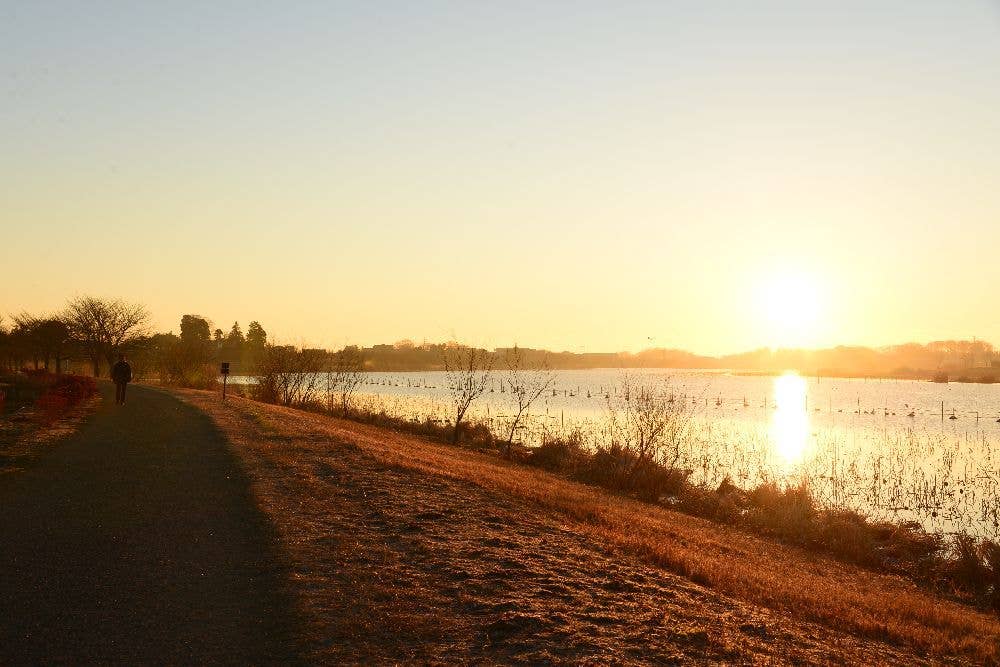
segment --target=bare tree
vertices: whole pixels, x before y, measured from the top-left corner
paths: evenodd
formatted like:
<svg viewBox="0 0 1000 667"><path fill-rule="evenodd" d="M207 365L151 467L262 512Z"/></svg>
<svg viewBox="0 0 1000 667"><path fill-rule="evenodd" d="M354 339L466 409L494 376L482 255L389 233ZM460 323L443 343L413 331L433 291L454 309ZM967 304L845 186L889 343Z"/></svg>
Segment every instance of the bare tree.
<svg viewBox="0 0 1000 667"><path fill-rule="evenodd" d="M504 358L505 372L502 382L505 384L515 403L513 415L509 424L506 440L506 454L509 459L511 455L513 438L523 419L533 403L552 386L555 380L555 375L548 366L547 362L543 361L538 369L528 369L522 352L517 345L508 350Z"/></svg>
<svg viewBox="0 0 1000 667"><path fill-rule="evenodd" d="M66 323L72 336L93 364L94 376L99 377L101 359L106 361L109 367L114 363L114 357L120 350L145 334L149 317L146 308L139 304L128 303L119 299L104 299L86 296L73 299L69 302L61 319Z"/></svg>
<svg viewBox="0 0 1000 667"><path fill-rule="evenodd" d="M255 382L251 390L258 400L279 403L286 406L305 405L316 402L321 394L323 370L327 367L327 351L317 349L297 349L293 346L283 346L267 344L262 350L254 371Z"/></svg>
<svg viewBox="0 0 1000 667"><path fill-rule="evenodd" d="M689 434L691 420L684 402L671 400L664 389L639 382L634 376L626 374L622 378L620 387L615 396L608 396L607 403L612 440L635 457L631 473L650 463L662 464L667 470L674 470L681 457L681 449Z"/></svg>
<svg viewBox="0 0 1000 667"><path fill-rule="evenodd" d="M471 405L486 391L493 360L487 351L470 347L458 346L443 349L443 353L446 379L451 395L455 416L454 428L452 436L452 443L457 444L459 438L461 425Z"/></svg>
<svg viewBox="0 0 1000 667"><path fill-rule="evenodd" d="M363 359L359 349L355 346L347 346L330 357L330 367L327 372L327 398L331 411L335 407L345 418L349 413L355 392L364 380L364 372Z"/></svg>

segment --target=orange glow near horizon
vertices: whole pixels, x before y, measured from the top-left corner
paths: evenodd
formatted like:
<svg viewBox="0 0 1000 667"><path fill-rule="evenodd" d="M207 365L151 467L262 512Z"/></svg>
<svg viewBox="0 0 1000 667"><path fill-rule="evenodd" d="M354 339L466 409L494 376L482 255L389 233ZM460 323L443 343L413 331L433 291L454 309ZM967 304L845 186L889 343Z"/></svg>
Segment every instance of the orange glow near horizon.
<svg viewBox="0 0 1000 667"><path fill-rule="evenodd" d="M1000 25L994 3L811 3L778 0L761 3L534 3L528 21L522 3L310 3L293 13L272 2L235 11L226 3L28 3L4 15L3 81L8 85L1 126L2 266L14 282L0 292L0 326L22 310L41 315L59 312L74 295L120 298L148 306L154 330L176 332L183 314L200 314L224 330L257 320L277 342L314 347L453 340L484 347L513 345L579 353L680 349L704 355L725 355L772 347L878 346L976 338L1000 343L1000 317L992 306L1000 279L1000 115Z"/></svg>

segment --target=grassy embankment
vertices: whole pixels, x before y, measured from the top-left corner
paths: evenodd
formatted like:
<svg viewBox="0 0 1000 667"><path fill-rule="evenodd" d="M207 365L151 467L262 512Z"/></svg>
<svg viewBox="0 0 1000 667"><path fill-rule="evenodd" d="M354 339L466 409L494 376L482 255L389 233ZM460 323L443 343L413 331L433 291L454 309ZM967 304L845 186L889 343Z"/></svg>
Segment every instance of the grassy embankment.
<svg viewBox="0 0 1000 667"><path fill-rule="evenodd" d="M532 517L550 517L625 559L673 573L733 600L733 604L765 608L789 628L804 623L840 638L829 638L841 651L845 637L880 642L906 652L913 660L923 657L938 660L953 657L987 663L1000 661L1000 624L996 617L931 593L898 576L878 573L669 509L618 496L544 471L504 461L498 458L359 423L237 399L223 406L212 394L185 390L182 395L211 414L247 464L259 501L278 526L292 555L333 506L324 504L310 485L316 469L332 470L330 462L357 453L390 468L468 485L497 499L514 499L528 508ZM337 588L338 581L322 580L308 583L309 596L322 596L324 587ZM307 523L287 515L311 504L315 506ZM318 552L305 550L298 558L303 561L321 557ZM409 499L402 494L395 503L405 506ZM901 659L887 655L875 661ZM715 658L737 657L723 653Z"/></svg>
<svg viewBox="0 0 1000 667"><path fill-rule="evenodd" d="M903 575L938 594L989 609L1000 610L1000 543L961 534L953 536L928 533L916 522L900 523L873 520L853 510L822 507L814 498L806 482L787 487L769 480L747 491L724 480L716 489L690 483L688 470L666 465L653 458L639 456L635 449L611 443L585 447L581 433L565 438L549 439L539 448L514 447L512 451L497 441L486 423L464 421L459 432L461 446L505 455L511 459L558 474L570 480L604 488L616 494L658 504L801 547L880 572ZM448 424L427 418L420 422L388 414L383 410L353 407L346 414L337 409L336 414L358 422L381 426L451 444L454 433ZM684 415L673 415L668 423L679 431L682 440L686 422ZM312 411L329 412L330 407L315 403L297 406ZM638 441L640 434L623 434Z"/></svg>

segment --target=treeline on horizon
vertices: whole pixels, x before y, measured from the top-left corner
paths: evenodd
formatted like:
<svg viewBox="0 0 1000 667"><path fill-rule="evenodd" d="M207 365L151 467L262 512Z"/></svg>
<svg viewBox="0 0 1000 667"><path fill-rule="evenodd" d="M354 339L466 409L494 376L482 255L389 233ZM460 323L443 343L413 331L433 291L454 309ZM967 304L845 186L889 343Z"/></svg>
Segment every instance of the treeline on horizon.
<svg viewBox="0 0 1000 667"><path fill-rule="evenodd" d="M520 347L521 352L528 367L546 366L558 370L580 370L600 368L663 368L729 370L753 372L781 372L792 369L806 374L837 375L921 377L943 371L957 373L978 369L1000 368L1000 357L991 343L977 340L970 341L950 340L925 344L914 343L878 348L847 346L816 350L763 348L737 354L718 356L699 355L682 350L657 348L637 352L586 353L560 352ZM396 371L441 370L442 349L458 343L432 344L416 344L407 339L391 345L382 344L360 349L367 370ZM510 348L496 348L493 354L500 355Z"/></svg>
<svg viewBox="0 0 1000 667"><path fill-rule="evenodd" d="M292 347L274 344L258 321L250 321L245 330L238 321L222 330L208 318L194 313L181 316L178 333L156 333L149 326L149 313L143 305L86 296L71 299L61 312L41 315L24 312L0 319L0 362L6 369L43 368L60 372L68 363L72 369L100 376L112 363L119 352L129 355L140 374L158 374L186 384L197 381L187 377L195 367L200 375L215 375L211 367L222 361L229 361L234 373L251 373L263 350L269 347ZM600 368L679 368L771 373L795 370L804 374L914 378L944 377L992 380L994 370L1000 373L1000 355L991 343L979 340L945 340L926 344L912 343L878 348L846 346L815 350L763 348L732 355L708 356L675 349L650 349L639 352L560 352L520 347L526 367L546 367L556 370L580 370ZM392 344L378 344L368 347L350 346L328 352L345 352L360 359L365 371L418 371L443 370L446 350L464 346L457 342L423 343L403 339ZM484 351L486 357L501 357L510 347Z"/></svg>
<svg viewBox="0 0 1000 667"><path fill-rule="evenodd" d="M66 370L100 377L105 374L120 354L127 354L138 377L155 377L184 387L213 384L218 374L217 361L230 360L237 366L252 367L269 347L266 333L258 322L250 321L245 333L237 322L227 330L212 329L210 319L188 313L180 318L180 334L152 332L148 310L142 304L86 296L70 299L62 311L43 315L33 314L26 311L0 319L0 368L10 371L26 370L44 370L59 374Z"/></svg>

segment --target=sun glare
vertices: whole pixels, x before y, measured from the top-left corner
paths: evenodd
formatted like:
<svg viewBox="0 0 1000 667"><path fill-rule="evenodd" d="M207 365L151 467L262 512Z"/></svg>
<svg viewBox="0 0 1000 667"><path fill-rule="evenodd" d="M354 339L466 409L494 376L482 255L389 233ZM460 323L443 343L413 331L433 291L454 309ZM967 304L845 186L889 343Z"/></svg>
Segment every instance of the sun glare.
<svg viewBox="0 0 1000 667"><path fill-rule="evenodd" d="M819 290L815 280L807 274L787 272L773 275L761 284L759 291L756 310L769 344L778 347L791 347L810 346L816 343L820 313L820 301Z"/></svg>
<svg viewBox="0 0 1000 667"><path fill-rule="evenodd" d="M775 409L772 419L771 429L776 453L788 464L799 463L803 458L809 435L809 421L806 406L806 395L807 389L805 380L797 374L786 374L774 379L774 391Z"/></svg>

